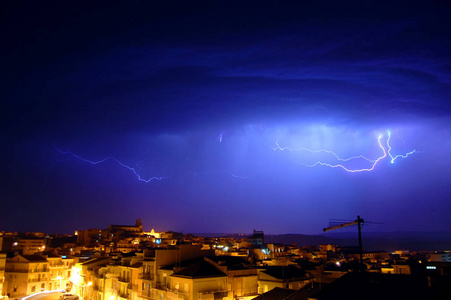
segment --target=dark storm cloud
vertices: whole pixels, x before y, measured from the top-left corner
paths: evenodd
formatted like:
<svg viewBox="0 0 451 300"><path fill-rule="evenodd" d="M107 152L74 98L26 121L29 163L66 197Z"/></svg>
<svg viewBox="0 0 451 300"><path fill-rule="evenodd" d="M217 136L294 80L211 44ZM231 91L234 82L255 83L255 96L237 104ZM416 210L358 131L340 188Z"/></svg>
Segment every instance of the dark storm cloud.
<svg viewBox="0 0 451 300"><path fill-rule="evenodd" d="M281 103L294 103L293 107L285 106L286 110L304 109L313 102L321 108L318 114L331 109L352 111L361 107L381 113L390 101L390 111L410 113L417 110L433 113L450 111L446 99L450 78L443 70L449 62L446 55L450 39L441 39L444 35L445 14L437 12L439 8L426 10L422 15L414 14L417 5L409 6L410 10L399 10L402 6L395 5L394 9L375 6L372 14L366 10L360 14L341 8L336 13L322 12L327 20L308 14L318 8L312 5L289 12L289 8L268 3L263 8L244 17L252 8L245 5L221 11L216 5L188 9L193 14L181 14L176 11L169 16L164 8L148 6L149 22L143 22L145 13L141 12L136 16L126 12L123 17L112 22L109 17L119 15L119 6L89 8L95 11L85 16L80 8L64 17L56 14L48 20L34 15L31 19L39 25L32 29L20 24L19 29L28 37L34 37L19 50L26 53L25 60L34 57L33 63L44 60L50 63L38 66L26 77L27 90L16 95L19 86L9 98L13 113L6 117L14 122L15 111L23 111L30 126L35 126L40 120L33 122L33 115L44 115L52 128L64 118L74 122L92 123L92 127L117 124L132 130L145 126L144 115L162 122L162 128L172 127L168 119L174 113L188 122L199 107L209 106L215 115L224 112L228 115L239 107L251 107L247 113L251 113L260 107L277 107ZM256 30L266 20L273 20L264 26L267 30ZM347 106L337 105L343 99L349 101ZM23 107L35 106L28 114ZM126 122L129 114L136 121ZM220 22L215 18L218 14L224 17ZM282 95L299 95L295 99ZM39 38L38 32L43 32L43 39ZM80 22L80 15L86 17ZM227 105L216 104L225 101Z"/></svg>

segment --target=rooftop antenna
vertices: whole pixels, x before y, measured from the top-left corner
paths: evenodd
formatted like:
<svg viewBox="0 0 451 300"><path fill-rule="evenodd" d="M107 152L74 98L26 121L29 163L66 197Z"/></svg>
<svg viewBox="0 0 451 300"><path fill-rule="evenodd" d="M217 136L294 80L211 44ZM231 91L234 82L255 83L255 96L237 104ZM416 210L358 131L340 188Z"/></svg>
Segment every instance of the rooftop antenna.
<svg viewBox="0 0 451 300"><path fill-rule="evenodd" d="M340 224L328 227L323 229L324 233L325 232L346 227L356 225L358 225L358 229L359 247L359 255L360 259L359 266L359 272L363 272L363 248L362 243L361 228L363 227L364 221L360 216L357 216L357 220Z"/></svg>

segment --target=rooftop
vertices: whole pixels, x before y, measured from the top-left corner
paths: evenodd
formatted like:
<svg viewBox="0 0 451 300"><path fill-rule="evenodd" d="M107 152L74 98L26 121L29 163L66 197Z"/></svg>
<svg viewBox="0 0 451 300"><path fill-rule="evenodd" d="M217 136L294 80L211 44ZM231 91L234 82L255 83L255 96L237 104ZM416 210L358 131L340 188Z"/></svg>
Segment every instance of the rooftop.
<svg viewBox="0 0 451 300"><path fill-rule="evenodd" d="M223 277L228 276L209 263L205 261L202 261L172 274L171 276L178 277L198 278L219 277Z"/></svg>

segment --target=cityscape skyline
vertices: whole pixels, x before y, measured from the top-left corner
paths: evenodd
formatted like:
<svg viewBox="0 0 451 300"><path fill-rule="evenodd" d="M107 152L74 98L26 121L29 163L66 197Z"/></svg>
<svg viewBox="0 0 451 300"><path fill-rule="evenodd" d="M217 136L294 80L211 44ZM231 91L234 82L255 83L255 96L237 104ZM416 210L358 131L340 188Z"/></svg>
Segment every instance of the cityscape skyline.
<svg viewBox="0 0 451 300"><path fill-rule="evenodd" d="M414 250L406 245L406 236L397 243L382 244L378 241L376 249L358 247L350 245L348 240L315 239L284 242L255 229L251 235L223 236L207 236L169 232L144 231L142 220L138 219L134 225L110 225L104 230L96 229L80 230L74 235L48 235L34 232L20 233L0 231L0 297L7 300L11 298L26 299L68 300L89 299L97 300L108 299L128 300L157 299L259 299L335 299L344 297L348 299L398 299L402 298L421 299L446 299L449 294L449 268L451 260L450 250L441 251L442 246L449 250L449 242L433 245L432 240L426 243L429 249ZM368 282L362 289L355 289L356 283L361 286L363 282Z"/></svg>
<svg viewBox="0 0 451 300"><path fill-rule="evenodd" d="M269 234L295 233L320 234L331 218L353 220L358 216L381 224L363 229L373 231L450 231L451 125L450 18L451 7L448 3L413 1L324 3L234 2L201 2L194 4L177 1L171 3L109 4L30 3L25 6L11 2L2 3L4 45L1 56L5 77L2 83L1 119L0 194L2 205L0 212L0 230L71 233L79 229L98 228L139 218L158 231L230 233L250 232L254 228Z"/></svg>

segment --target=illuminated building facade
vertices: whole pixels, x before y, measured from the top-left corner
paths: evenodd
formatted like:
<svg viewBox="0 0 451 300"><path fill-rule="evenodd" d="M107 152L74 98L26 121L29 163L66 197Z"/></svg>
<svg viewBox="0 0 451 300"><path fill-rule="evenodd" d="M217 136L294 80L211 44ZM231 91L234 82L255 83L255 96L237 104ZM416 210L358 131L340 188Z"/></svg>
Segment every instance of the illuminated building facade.
<svg viewBox="0 0 451 300"><path fill-rule="evenodd" d="M74 264L74 258L65 256L60 256L52 254L48 254L47 258L49 269L49 275L48 290L57 290L70 289L70 282L69 278L71 277L72 268Z"/></svg>
<svg viewBox="0 0 451 300"><path fill-rule="evenodd" d="M46 247L46 240L43 238L22 238L17 240L17 246L18 247L13 250L18 250L22 252L22 254L27 255L33 255L33 254L45 251Z"/></svg>
<svg viewBox="0 0 451 300"><path fill-rule="evenodd" d="M73 258L62 256L58 256L49 254L45 256L41 255L17 255L6 260L5 269L5 276L7 284L3 289L3 293L7 294L11 297L18 295L27 295L43 291L62 289L67 289L70 285L69 277L71 276L71 271L73 264Z"/></svg>
<svg viewBox="0 0 451 300"><path fill-rule="evenodd" d="M4 296L6 296L6 289L4 289L5 283L5 275L6 257L6 253L0 253L0 299L3 299Z"/></svg>
<svg viewBox="0 0 451 300"><path fill-rule="evenodd" d="M48 289L49 278L49 264L46 258L40 255L17 255L12 258L6 259L5 275L7 282L7 294L13 297L16 295L27 295L46 290Z"/></svg>

